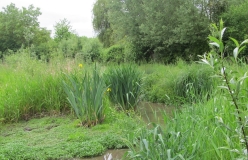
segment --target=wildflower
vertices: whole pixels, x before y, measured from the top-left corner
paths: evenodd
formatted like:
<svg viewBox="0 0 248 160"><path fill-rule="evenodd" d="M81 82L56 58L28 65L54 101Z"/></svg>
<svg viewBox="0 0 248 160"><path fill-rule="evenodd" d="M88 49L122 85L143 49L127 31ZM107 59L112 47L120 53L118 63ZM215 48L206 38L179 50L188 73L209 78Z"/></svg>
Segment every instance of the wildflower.
<svg viewBox="0 0 248 160"><path fill-rule="evenodd" d="M81 68L84 66L80 63L79 66Z"/></svg>
<svg viewBox="0 0 248 160"><path fill-rule="evenodd" d="M111 92L111 88L109 88L108 87L107 92Z"/></svg>

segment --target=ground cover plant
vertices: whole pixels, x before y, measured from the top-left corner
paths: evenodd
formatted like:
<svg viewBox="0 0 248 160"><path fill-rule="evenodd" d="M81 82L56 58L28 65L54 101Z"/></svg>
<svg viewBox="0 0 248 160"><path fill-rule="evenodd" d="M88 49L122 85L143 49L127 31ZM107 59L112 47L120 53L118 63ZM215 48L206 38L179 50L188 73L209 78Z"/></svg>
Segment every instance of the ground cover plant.
<svg viewBox="0 0 248 160"><path fill-rule="evenodd" d="M64 159L89 157L101 155L108 149L121 148L125 148L128 146L123 141L130 132L138 132L139 128L143 123L139 118L130 112L128 117L126 112L118 112L112 107L112 103L109 102L108 97L110 91L105 84L105 80L101 78L99 72L93 67L73 61L67 61L66 59L56 60L52 63L48 63L41 62L31 57L23 51L23 58L17 54L6 57L4 63L1 64L1 85L0 128L0 137L1 142L0 159ZM69 78L74 78L81 81L77 89L83 88L81 96L83 95L83 108L87 104L90 110L95 104L99 110L91 110L76 118L77 113L72 108L66 98L68 96L64 90L67 84L71 86ZM74 91L74 88L69 88L68 92ZM101 125L93 126L101 122ZM89 119L93 117L97 119Z"/></svg>
<svg viewBox="0 0 248 160"><path fill-rule="evenodd" d="M29 121L24 121L17 123L8 124L4 125L0 125L0 159L4 160L11 159L15 160L30 159L66 159L90 157L101 155L105 153L108 149L127 148L124 140L130 131L133 133L139 130L139 126L142 125L137 119L133 119L124 114L117 113L116 111L109 108L106 113L108 117L103 124L95 126L89 129L88 127L82 127L79 120L76 120L74 116L52 116L39 119L33 119Z"/></svg>

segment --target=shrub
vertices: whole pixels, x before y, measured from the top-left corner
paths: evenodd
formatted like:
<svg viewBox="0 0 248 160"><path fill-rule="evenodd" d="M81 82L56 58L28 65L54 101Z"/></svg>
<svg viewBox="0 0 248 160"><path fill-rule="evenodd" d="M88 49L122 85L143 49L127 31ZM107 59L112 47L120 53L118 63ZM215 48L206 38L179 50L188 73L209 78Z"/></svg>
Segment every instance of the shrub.
<svg viewBox="0 0 248 160"><path fill-rule="evenodd" d="M112 46L105 50L105 51L102 56L103 61L106 62L114 62L119 63L124 62L124 47L120 45L114 45Z"/></svg>

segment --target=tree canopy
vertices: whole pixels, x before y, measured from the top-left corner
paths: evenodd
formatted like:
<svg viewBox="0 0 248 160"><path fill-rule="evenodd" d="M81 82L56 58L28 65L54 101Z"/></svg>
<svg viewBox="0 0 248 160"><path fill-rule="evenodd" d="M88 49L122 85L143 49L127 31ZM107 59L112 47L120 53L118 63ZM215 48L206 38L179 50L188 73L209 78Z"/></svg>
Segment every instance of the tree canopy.
<svg viewBox="0 0 248 160"><path fill-rule="evenodd" d="M36 34L48 34L48 32L43 29L39 28L38 16L41 15L40 9L36 8L32 5L31 5L27 8L23 7L22 9L18 9L15 5L16 4L11 3L11 4L4 8L2 12L0 12L0 51L4 52L8 49L15 50L19 49L22 45L29 46L31 43L39 41L40 37L36 36Z"/></svg>
<svg viewBox="0 0 248 160"><path fill-rule="evenodd" d="M186 60L193 60L197 58L197 55L201 54L208 50L208 46L207 37L210 33L209 28L210 23L218 22L222 14L227 12L231 5L237 4L237 1L231 0L158 0L154 1L148 0L97 0L94 6L93 12L94 16L93 22L94 28L98 34L99 39L106 44L118 43L124 39L131 43L137 59L141 59L143 58L149 60L151 58L164 61L166 63L170 63L175 61L179 57ZM107 42L111 39L111 43ZM240 2L243 0L237 0Z"/></svg>
<svg viewBox="0 0 248 160"><path fill-rule="evenodd" d="M54 29L55 31L54 40L58 42L64 39L67 39L65 40L69 39L69 38L73 33L72 28L69 21L67 19L63 19L61 20L55 24Z"/></svg>

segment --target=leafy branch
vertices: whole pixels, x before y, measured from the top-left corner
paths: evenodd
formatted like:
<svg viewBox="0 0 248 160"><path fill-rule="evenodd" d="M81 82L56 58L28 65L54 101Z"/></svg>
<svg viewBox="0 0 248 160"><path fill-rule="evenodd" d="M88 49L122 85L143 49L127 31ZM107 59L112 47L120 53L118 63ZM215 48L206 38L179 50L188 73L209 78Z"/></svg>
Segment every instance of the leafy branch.
<svg viewBox="0 0 248 160"><path fill-rule="evenodd" d="M214 24L211 25L212 28L219 33L214 36L209 35L208 40L209 38L210 42L209 44L212 48L211 52L202 56L200 56L201 60L200 63L202 63L208 65L219 72L220 69L220 73L218 77L219 77L225 82L224 86L219 86L220 88L225 89L227 90L229 95L231 96L231 100L233 104L236 109L238 121L239 125L240 125L242 134L244 138L245 148L246 146L246 151L248 151L248 142L245 130L245 126L243 125L243 121L240 104L239 101L239 97L242 85L244 80L248 77L246 72L243 77L234 77L235 72L230 72L231 78L230 77L225 66L224 60L225 46L222 39L225 32L226 28L223 27L223 22L224 21L220 20L219 28ZM234 50L233 51L233 57L235 61L236 64L238 64L238 56L242 50L247 46L244 45L248 43L248 39L244 40L241 44L235 39L230 37L230 39L234 42L236 46Z"/></svg>

